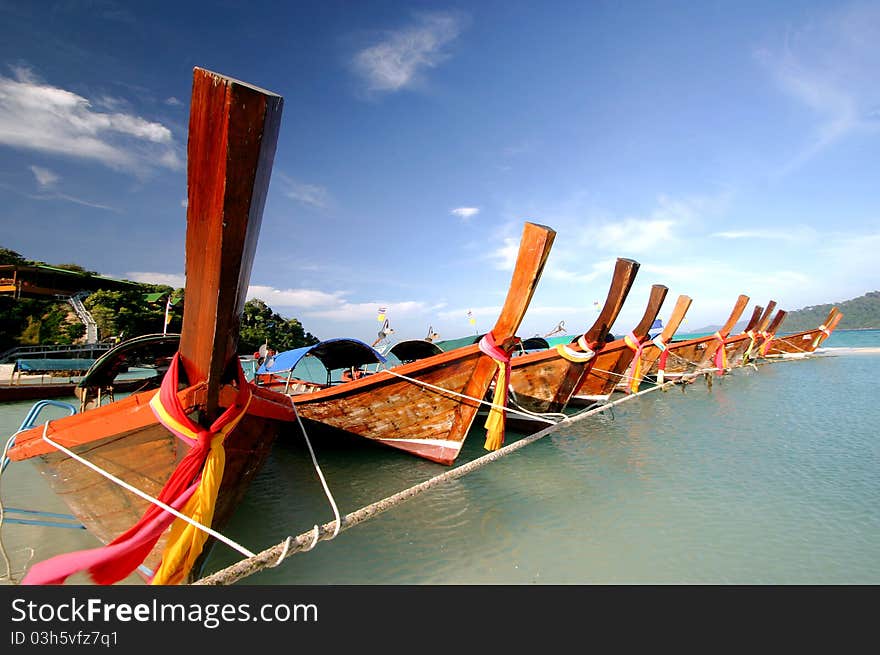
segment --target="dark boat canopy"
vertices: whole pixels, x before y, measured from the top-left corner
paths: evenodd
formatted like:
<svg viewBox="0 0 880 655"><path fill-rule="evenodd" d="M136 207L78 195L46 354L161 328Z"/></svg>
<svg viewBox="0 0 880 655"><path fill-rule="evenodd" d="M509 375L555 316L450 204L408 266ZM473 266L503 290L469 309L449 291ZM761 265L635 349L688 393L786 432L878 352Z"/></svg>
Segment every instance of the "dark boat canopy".
<svg viewBox="0 0 880 655"><path fill-rule="evenodd" d="M444 352L437 344L423 339L415 339L398 342L388 351L402 362L409 362L440 354Z"/></svg>
<svg viewBox="0 0 880 655"><path fill-rule="evenodd" d="M119 344L99 357L90 368L79 384L80 388L110 385L120 371L125 371L130 366L163 367L167 359L172 357L179 349L180 339L180 334L153 334L135 337Z"/></svg>
<svg viewBox="0 0 880 655"><path fill-rule="evenodd" d="M522 340L521 344L522 350L544 350L549 348L549 343L544 337L535 337L526 338Z"/></svg>
<svg viewBox="0 0 880 655"><path fill-rule="evenodd" d="M385 357L366 343L355 339L340 338L323 341L317 344L283 352L269 358L257 369L257 374L287 372L293 369L304 356L311 356L317 359L329 370L360 366L373 363L385 363Z"/></svg>

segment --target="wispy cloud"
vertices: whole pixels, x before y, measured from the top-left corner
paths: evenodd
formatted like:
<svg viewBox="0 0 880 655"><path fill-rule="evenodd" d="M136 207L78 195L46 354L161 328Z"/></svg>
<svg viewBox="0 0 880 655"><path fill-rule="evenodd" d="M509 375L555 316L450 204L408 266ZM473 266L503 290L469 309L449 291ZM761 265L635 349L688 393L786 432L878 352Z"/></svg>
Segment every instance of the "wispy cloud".
<svg viewBox="0 0 880 655"><path fill-rule="evenodd" d="M3 184L3 187L30 199L41 201L49 201L58 200L77 204L95 209L118 212L116 208L97 202L87 200L64 193L58 189L58 183L61 178L53 170L32 164L29 168L35 177L40 193L34 194L22 189Z"/></svg>
<svg viewBox="0 0 880 655"><path fill-rule="evenodd" d="M58 175L46 168L33 165L29 167L33 173L39 186L44 188L53 186L59 179Z"/></svg>
<svg viewBox="0 0 880 655"><path fill-rule="evenodd" d="M468 220L479 213L480 209L476 207L458 207L450 211L451 214L460 217L464 221Z"/></svg>
<svg viewBox="0 0 880 655"><path fill-rule="evenodd" d="M157 272L134 271L125 273L124 278L135 282L139 282L149 284L166 285L175 288L181 288L185 287L185 274L173 274Z"/></svg>
<svg viewBox="0 0 880 655"><path fill-rule="evenodd" d="M54 200L59 200L76 204L91 208L114 212L121 212L118 208L92 201L87 200L59 192L54 192L39 195L25 194L28 198L35 200L47 201Z"/></svg>
<svg viewBox="0 0 880 655"><path fill-rule="evenodd" d="M364 78L370 91L381 92L395 92L412 86L418 82L426 69L434 68L450 56L445 47L458 37L464 27L465 21L462 15L454 13L431 13L420 17L415 24L387 33L382 41L357 53L353 61L354 70Z"/></svg>
<svg viewBox="0 0 880 655"><path fill-rule="evenodd" d="M618 252L641 253L653 250L663 243L674 239L673 230L677 222L667 219L646 219L630 218L600 227L595 234L595 239L598 246L606 250Z"/></svg>
<svg viewBox="0 0 880 655"><path fill-rule="evenodd" d="M392 303L382 302L357 302L341 301L336 306L303 311L303 317L316 318L338 321L354 322L375 320L376 312L378 307L388 307L387 316L392 323L397 319L420 317L433 312L444 304L432 304L419 301L400 301Z"/></svg>
<svg viewBox="0 0 880 655"><path fill-rule="evenodd" d="M792 242L797 242L814 239L817 235L816 230L808 226L794 227L783 230L753 229L717 232L710 235L711 237L727 239L746 239L769 240L776 240Z"/></svg>
<svg viewBox="0 0 880 655"><path fill-rule="evenodd" d="M0 75L0 144L16 148L96 161L109 167L141 175L155 168L181 169L182 165L177 146L170 130L163 125L129 113L96 111L92 102L76 93L40 82L28 68L15 67L11 78Z"/></svg>
<svg viewBox="0 0 880 655"><path fill-rule="evenodd" d="M304 205L317 209L326 209L330 207L332 203L332 197L326 188L318 185L305 183L294 179L282 173L278 173L277 176L283 183L284 188L282 193L286 196Z"/></svg>
<svg viewBox="0 0 880 655"><path fill-rule="evenodd" d="M248 290L247 298L260 298L276 311L280 309L296 312L298 316L344 322L374 322L378 307L386 307L388 315L391 319L418 317L442 307L444 303L434 304L418 301L396 301L382 300L358 302L348 299L345 292L340 291L328 292L316 289L281 289L264 285L251 285Z"/></svg>
<svg viewBox="0 0 880 655"><path fill-rule="evenodd" d="M173 106L180 106L183 104L180 100L173 96L166 98L166 100L164 101L166 105Z"/></svg>
<svg viewBox="0 0 880 655"><path fill-rule="evenodd" d="M613 270L615 264L615 260L611 259L599 261L592 264L592 271L585 273L579 272L564 268L556 264L551 255L551 257L545 270L542 275L543 278L564 282L586 283L594 281L604 276L610 276Z"/></svg>
<svg viewBox="0 0 880 655"><path fill-rule="evenodd" d="M803 146L781 169L782 175L801 166L821 152L849 135L859 131L880 129L877 113L880 97L875 79L880 63L880 6L865 4L852 4L832 11L821 18L788 33L784 45L759 49L755 54L758 61L764 66L783 92L789 95L810 112L814 125Z"/></svg>

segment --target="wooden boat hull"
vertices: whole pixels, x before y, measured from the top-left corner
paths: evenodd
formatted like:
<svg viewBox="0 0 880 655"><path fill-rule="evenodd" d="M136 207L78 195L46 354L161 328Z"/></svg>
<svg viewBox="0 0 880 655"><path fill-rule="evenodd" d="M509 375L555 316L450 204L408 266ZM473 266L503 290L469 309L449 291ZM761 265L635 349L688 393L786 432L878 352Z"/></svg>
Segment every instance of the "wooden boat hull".
<svg viewBox="0 0 880 655"><path fill-rule="evenodd" d="M54 492L65 501L70 510L100 542L108 543L136 523L148 508L149 503L63 453L56 451L39 456L36 460L38 469L48 480ZM119 434L75 447L73 451L125 482L155 497L190 447L159 425L151 425L128 433ZM227 462L216 500L211 528L222 532L253 478L266 461L278 432L278 422L263 418L248 416L240 422L224 446L227 456ZM139 571L148 579L160 563L168 535L166 531L143 562L148 571ZM191 574L197 576L215 541L210 536Z"/></svg>
<svg viewBox="0 0 880 655"><path fill-rule="evenodd" d="M584 374L589 371L597 357L585 362L572 362L560 356L554 348L549 350L523 355L513 359L511 374L512 399L517 407L536 413L561 412L566 406Z"/></svg>
<svg viewBox="0 0 880 655"><path fill-rule="evenodd" d="M707 336L694 339L670 343L667 347L670 352L665 367L665 375L679 375L692 372L698 368L699 362L703 360L708 349L712 349L714 355L715 348L712 343L717 341L713 336ZM646 370L648 375L656 375L658 371L661 352L656 346L650 346L646 348L652 361L650 368Z"/></svg>
<svg viewBox="0 0 880 655"><path fill-rule="evenodd" d="M834 330L842 319L843 315L835 306L822 325L812 330L799 332L774 338L766 350L764 357L800 357L814 352Z"/></svg>
<svg viewBox="0 0 880 655"><path fill-rule="evenodd" d="M635 357L636 350L627 345L627 339L634 338L640 344L644 344L651 326L654 322L669 290L663 285L656 284L652 286L647 306L641 320L628 337L604 344L599 354L595 357L591 368L582 377L570 401L573 406L583 406L607 400L625 377L625 373Z"/></svg>
<svg viewBox="0 0 880 655"><path fill-rule="evenodd" d="M245 413L223 434L222 448L199 448L183 470L176 467L190 449L189 441L177 436L157 418L150 403L157 392L147 391L46 424L46 436L67 450L152 496L158 495L170 478L174 483L166 496L169 502L185 502L184 489L196 484L209 495L201 499L213 506L212 528L223 527L266 457L282 423L297 419L288 397L251 386L250 394L243 393L245 382L236 353L239 329L271 171L283 103L282 97L197 67L194 71L187 155L188 184L185 306L179 349L164 380L162 410L181 435L212 437L221 429L224 408L237 407L232 414ZM19 433L8 455L13 461L34 458L78 519L101 541L110 542L140 523L149 504L46 441L43 426ZM206 540L176 540L178 562L158 576L163 585L193 579L211 546L211 537ZM62 581L78 569L75 560L38 569L31 582ZM224 472L218 488L203 483L196 468L209 461ZM99 576L101 582L113 582L134 568L133 560L123 558ZM149 553L147 566L154 568L161 558L163 541L161 537ZM136 537L125 537L119 550L138 554ZM191 386L179 389L180 368ZM103 558L118 558L117 551L102 551ZM95 565L79 564L95 573ZM168 404L176 391L177 403Z"/></svg>
<svg viewBox="0 0 880 655"><path fill-rule="evenodd" d="M75 396L78 383L53 383L51 384L31 384L5 385L0 386L0 402L10 402L28 400L35 400L70 397ZM114 393L124 393L138 390L147 385L155 386L150 378L126 380L116 382L113 386Z"/></svg>
<svg viewBox="0 0 880 655"><path fill-rule="evenodd" d="M156 391L135 394L119 401L50 423L46 430L46 436L127 483L155 498L190 446L174 436L156 420L149 403ZM32 458L53 489L88 530L106 544L138 521L149 503L42 440L43 425L17 434L15 445L9 452L10 460L17 461ZM282 423L296 420L286 396L255 388L248 413L224 442L226 464L215 507L211 528L222 530L246 491L251 480L266 460ZM190 411L196 411L206 401L206 388L204 384L180 391L181 404ZM144 564L153 572L161 558L167 532L153 549ZM220 393L221 402L230 403L237 393L232 386L225 386ZM203 562L213 541L210 537L198 563Z"/></svg>
<svg viewBox="0 0 880 655"><path fill-rule="evenodd" d="M815 352L819 345L824 340L824 336L821 330L817 328L812 330L774 337L766 351L763 357L803 356Z"/></svg>
<svg viewBox="0 0 880 655"><path fill-rule="evenodd" d="M614 323L628 295L640 266L636 261L625 258L617 258L611 284L603 307L593 325L573 343L558 348L552 348L512 358L510 388L512 392L512 401L516 407L532 413L560 413L567 405L584 377L591 369L596 357L595 353L600 353L605 345L610 326ZM511 423L522 423L521 415L508 414L507 420ZM594 354L587 360L585 348Z"/></svg>
<svg viewBox="0 0 880 655"><path fill-rule="evenodd" d="M291 396L301 417L443 464L451 464L458 455L479 407L478 399L484 398L497 369L495 364L474 345L394 368L394 372L381 371L363 378L315 392ZM400 374L418 382L402 379Z"/></svg>
<svg viewBox="0 0 880 655"><path fill-rule="evenodd" d="M479 344L473 344L404 364L321 390L290 396L302 417L442 464L450 465L458 455L477 412L500 366L493 357L505 360L518 342L515 335L531 300L555 238L555 231L545 226L526 222L508 292L496 325L482 340L484 351ZM488 448L497 448L504 432L494 430Z"/></svg>
<svg viewBox="0 0 880 655"><path fill-rule="evenodd" d="M581 406L606 400L610 397L624 376L633 359L634 351L626 346L623 340L618 340L606 345L596 357L588 374L583 377L571 401L574 406Z"/></svg>

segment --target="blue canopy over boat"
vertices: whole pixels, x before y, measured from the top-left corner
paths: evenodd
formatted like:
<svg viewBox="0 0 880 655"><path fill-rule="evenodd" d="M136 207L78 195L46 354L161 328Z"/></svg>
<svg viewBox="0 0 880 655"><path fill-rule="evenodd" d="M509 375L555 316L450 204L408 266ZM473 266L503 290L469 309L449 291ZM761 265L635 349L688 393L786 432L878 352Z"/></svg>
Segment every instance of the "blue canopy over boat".
<svg viewBox="0 0 880 655"><path fill-rule="evenodd" d="M257 374L287 372L293 369L306 356L314 357L320 361L328 371L342 368L355 367L375 363L386 363L386 358L366 343L356 339L342 338L336 338L323 341L313 345L282 352L266 360L257 371Z"/></svg>
<svg viewBox="0 0 880 655"><path fill-rule="evenodd" d="M91 367L95 360L91 359L76 358L70 359L50 359L17 359L15 362L15 371L29 372L33 373L63 371L86 371Z"/></svg>

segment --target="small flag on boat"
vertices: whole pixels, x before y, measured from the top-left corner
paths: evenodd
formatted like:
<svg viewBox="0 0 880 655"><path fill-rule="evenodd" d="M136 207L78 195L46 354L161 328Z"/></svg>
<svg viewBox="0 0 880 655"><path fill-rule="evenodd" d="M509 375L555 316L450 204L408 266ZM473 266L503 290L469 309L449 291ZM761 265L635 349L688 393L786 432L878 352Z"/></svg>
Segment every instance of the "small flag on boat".
<svg viewBox="0 0 880 655"><path fill-rule="evenodd" d="M378 311L377 321L381 323L381 322L385 321L386 317L387 308L385 307L380 307Z"/></svg>

